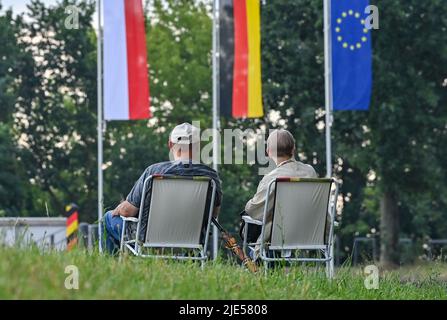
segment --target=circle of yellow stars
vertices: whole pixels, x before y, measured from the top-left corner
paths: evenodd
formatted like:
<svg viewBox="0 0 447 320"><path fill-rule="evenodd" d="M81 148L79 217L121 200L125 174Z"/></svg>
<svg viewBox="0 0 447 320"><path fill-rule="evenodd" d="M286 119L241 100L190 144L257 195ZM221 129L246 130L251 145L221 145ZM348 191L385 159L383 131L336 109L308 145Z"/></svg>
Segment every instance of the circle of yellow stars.
<svg viewBox="0 0 447 320"><path fill-rule="evenodd" d="M357 49L361 49L362 48L362 44L366 42L367 40L366 34L370 31L365 27L365 20L360 18L362 17L361 16L359 12L354 12L353 10L349 10L346 12L342 12L341 17L336 19L336 24L335 31L338 35L339 34L336 38L339 43L341 43L342 47L349 50L353 51ZM363 25L363 30L362 30L364 34L360 39L361 40L355 43L350 43L344 40L342 35L340 35L341 31L340 25L342 24L343 20L344 19L348 17L353 17L360 20L360 24Z"/></svg>

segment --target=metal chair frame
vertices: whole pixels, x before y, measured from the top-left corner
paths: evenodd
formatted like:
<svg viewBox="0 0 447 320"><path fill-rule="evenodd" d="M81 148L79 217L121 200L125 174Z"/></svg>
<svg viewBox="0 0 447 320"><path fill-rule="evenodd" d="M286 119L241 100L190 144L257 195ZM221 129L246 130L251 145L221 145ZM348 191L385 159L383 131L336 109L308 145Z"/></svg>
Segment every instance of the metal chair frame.
<svg viewBox="0 0 447 320"><path fill-rule="evenodd" d="M204 262L208 258L206 250L208 244L210 227L214 206L216 191L216 183L211 178L203 176L186 176L164 175L150 175L144 182L138 218L122 216L123 222L120 245L120 252L123 253L129 250L133 255L148 258L170 259L179 260L200 260L203 268ZM183 245L164 243L155 243L149 244L144 242L142 243L138 240L141 232L142 216L146 199L146 191L153 181L157 179L195 180L208 181L211 183L211 199L209 203L209 208L205 208L205 212L208 214L204 244L191 244ZM188 249L197 252L200 256L181 256L174 254L169 255L161 254L145 254L143 251L144 248L155 248ZM129 223L137 223L136 237L125 241L126 235L128 239L126 224ZM149 228L150 206L147 218L147 228ZM150 192L153 193L153 187Z"/></svg>
<svg viewBox="0 0 447 320"><path fill-rule="evenodd" d="M279 177L269 183L266 193L263 216L263 221L255 220L248 216L242 216L246 224L244 231L243 251L247 254L247 247L260 246L260 257L264 264L266 272L268 268L268 262L277 261L304 262L322 262L326 263L326 273L328 278L333 278L334 274L334 268L331 262L334 258L333 253L334 229L336 210L336 205L339 189L338 183L332 178L317 179L311 178L299 178ZM269 246L273 232L271 233L269 239L264 240L266 231L266 222L268 213L269 199L273 186L282 182L291 182L302 183L313 182L330 183L335 185L333 197L334 201L330 202L332 189L330 189L327 201L327 210L329 217L329 233L325 239L327 243L323 245L319 244L312 245L274 246L276 247ZM311 258L269 257L266 250L313 250L322 253L324 257L320 258ZM249 224L262 225L260 242L251 243L247 243L248 230ZM275 214L273 212L272 227L273 231L275 218ZM277 197L275 192L274 200ZM323 231L326 232L326 227Z"/></svg>

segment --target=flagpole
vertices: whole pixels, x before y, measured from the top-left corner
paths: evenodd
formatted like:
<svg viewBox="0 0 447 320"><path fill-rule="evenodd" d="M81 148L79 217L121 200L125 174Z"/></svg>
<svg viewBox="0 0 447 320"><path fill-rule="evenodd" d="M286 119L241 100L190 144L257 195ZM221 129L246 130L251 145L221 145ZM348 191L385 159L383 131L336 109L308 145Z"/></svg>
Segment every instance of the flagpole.
<svg viewBox="0 0 447 320"><path fill-rule="evenodd" d="M98 182L98 228L99 250L101 254L103 252L102 241L102 227L103 205L103 172L102 168L103 158L103 119L102 96L102 40L101 17L101 0L97 0L98 23L97 40L97 149L98 155L97 159Z"/></svg>
<svg viewBox="0 0 447 320"><path fill-rule="evenodd" d="M212 56L212 72L213 94L212 110L213 134L213 169L218 173L218 164L219 156L218 158L219 146L218 136L219 128L219 81L219 58L218 54L219 50L219 32L218 28L219 6L219 0L213 0L213 26L212 33L213 31ZM218 249L218 230L216 226L213 226L213 260L217 259Z"/></svg>
<svg viewBox="0 0 447 320"><path fill-rule="evenodd" d="M333 106L332 93L332 83L331 79L332 75L331 46L330 14L330 0L323 0L324 4L324 45L325 67L325 111L326 155L326 176L331 178L332 174L332 162L331 137L332 115Z"/></svg>
<svg viewBox="0 0 447 320"><path fill-rule="evenodd" d="M326 177L331 178L332 176L332 156L331 133L331 129L333 118L332 111L333 113L332 75L332 65L331 30L331 0L323 0L324 14L324 37L325 75L324 73L325 81L325 124L326 146ZM334 267L334 255L330 262L332 271ZM334 244L332 241L331 248L331 256L334 252Z"/></svg>

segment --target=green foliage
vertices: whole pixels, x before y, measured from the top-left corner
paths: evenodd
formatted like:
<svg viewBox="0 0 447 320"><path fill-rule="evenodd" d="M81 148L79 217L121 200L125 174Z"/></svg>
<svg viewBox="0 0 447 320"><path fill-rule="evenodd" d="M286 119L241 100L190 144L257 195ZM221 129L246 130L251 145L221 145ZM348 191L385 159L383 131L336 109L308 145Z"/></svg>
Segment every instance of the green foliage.
<svg viewBox="0 0 447 320"><path fill-rule="evenodd" d="M11 117L14 106L15 93L13 89L13 82L15 78L14 74L17 70L17 57L20 53L20 49L16 38L16 34L19 30L20 25L20 21L15 21L12 15L12 11L8 10L5 14L0 16L0 37L2 45L0 47L0 103L1 107L0 122L10 122L12 117ZM0 11L2 8L0 2Z"/></svg>
<svg viewBox="0 0 447 320"><path fill-rule="evenodd" d="M152 98L151 104L154 110L154 114L159 121L158 126L165 126L170 127L174 124L194 120L199 120L203 126L210 127L211 103L211 60L210 56L211 40L211 22L207 8L204 4L197 4L193 1L180 1L176 0L164 1L156 0L147 20L147 34L148 56L150 68L150 86Z"/></svg>
<svg viewBox="0 0 447 320"><path fill-rule="evenodd" d="M41 198L49 197L48 207L51 215L62 215L65 204L74 201L82 204L84 208L94 207L94 196L96 188L96 155L95 129L96 97L96 51L91 23L94 10L94 1L70 1L66 0L54 7L46 7L41 1L32 1L28 7L28 19L20 34L21 41L25 47L26 56L21 61L19 73L21 81L17 91L18 98L15 109L16 134L23 139L23 160L28 178L33 180L42 192ZM64 25L66 16L65 7L71 4L80 8L79 29L67 29Z"/></svg>
<svg viewBox="0 0 447 320"><path fill-rule="evenodd" d="M0 17L0 53L0 159L0 216L11 215L16 215L26 212L29 207L29 196L30 192L27 183L28 181L24 174L24 168L21 162L21 151L13 134L13 114L17 97L17 76L21 67L21 61L24 56L24 48L17 40L17 35L23 25L22 18L13 19L12 11L7 10Z"/></svg>
<svg viewBox="0 0 447 320"><path fill-rule="evenodd" d="M0 202L2 206L0 209L0 216L18 214L25 190L23 190L23 183L17 175L18 169L19 169L15 158L17 150L13 144L11 135L8 126L0 122L0 168L3 168L0 172Z"/></svg>
<svg viewBox="0 0 447 320"><path fill-rule="evenodd" d="M445 181L446 175L444 145L445 146L447 114L445 107L447 100L445 85L447 58L447 44L445 40L445 32L447 25L445 1L432 1L424 6L418 1L408 1L404 4L398 1L388 1L386 5L378 3L379 8L383 7L380 17L380 29L373 31L373 93L370 111L365 113L357 112L342 112L336 114L334 138L336 142L336 153L346 159L361 171L364 177L372 170L376 178L370 181L368 189L375 188L374 194L364 194L363 207L370 212L371 202L381 197L384 192L389 192L395 195L399 209L402 231L406 235L421 237L428 234L432 237L443 237L443 233L439 232L439 222L447 218L445 208L446 204ZM378 210L377 204L373 210Z"/></svg>

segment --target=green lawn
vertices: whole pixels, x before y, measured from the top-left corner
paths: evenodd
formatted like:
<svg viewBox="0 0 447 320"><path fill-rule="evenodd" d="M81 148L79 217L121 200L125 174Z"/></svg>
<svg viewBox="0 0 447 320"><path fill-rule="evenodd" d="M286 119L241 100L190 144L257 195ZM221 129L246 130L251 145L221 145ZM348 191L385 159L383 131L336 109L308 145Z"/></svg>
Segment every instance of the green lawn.
<svg viewBox="0 0 447 320"><path fill-rule="evenodd" d="M81 249L70 253L50 252L43 255L34 249L20 249L0 247L0 299L7 299L445 299L447 295L447 265L435 263L384 273L380 277L380 287L376 290L367 290L364 286L364 278L359 269L343 268L337 270L336 278L331 282L326 279L323 271L316 272L312 269L299 266L291 269L286 273L284 269L278 269L265 276L263 272L258 275L250 274L240 267L224 262L208 263L203 272L196 263L174 262L143 259L127 256L121 262L116 258L89 253ZM67 276L65 269L67 265L76 265L79 271L79 290L69 290L65 288L64 283Z"/></svg>

